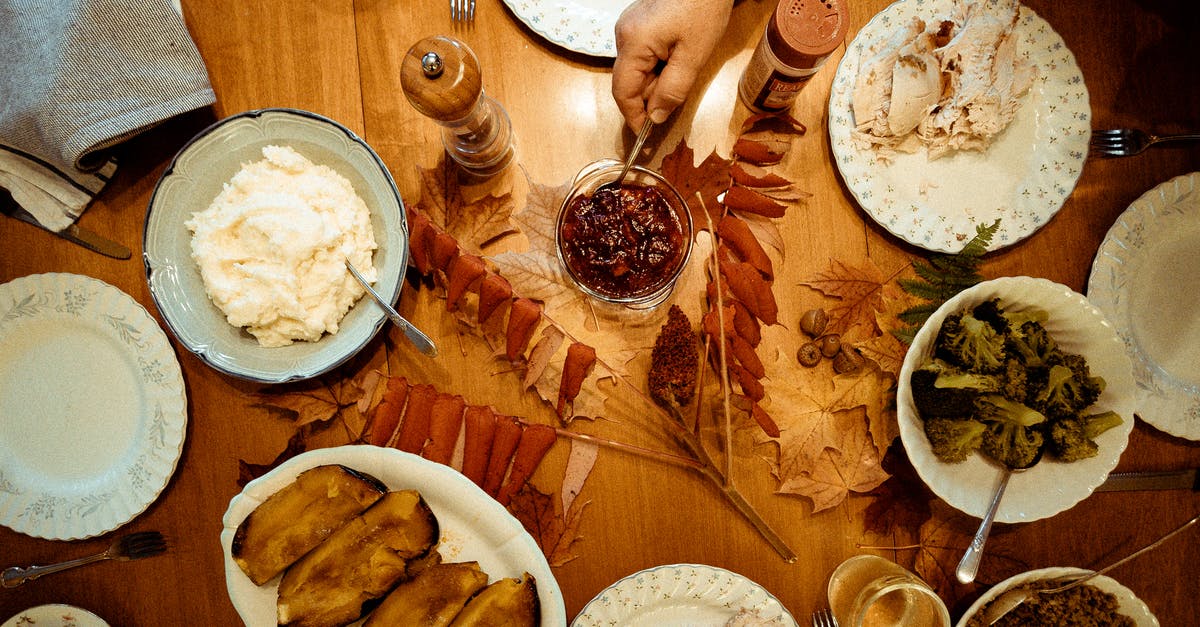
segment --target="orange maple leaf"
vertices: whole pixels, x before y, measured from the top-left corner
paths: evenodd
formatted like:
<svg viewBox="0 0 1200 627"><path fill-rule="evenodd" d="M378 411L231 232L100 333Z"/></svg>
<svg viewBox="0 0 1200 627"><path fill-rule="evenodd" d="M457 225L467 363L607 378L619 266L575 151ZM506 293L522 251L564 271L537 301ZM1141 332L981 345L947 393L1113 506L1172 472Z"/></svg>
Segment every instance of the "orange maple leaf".
<svg viewBox="0 0 1200 627"><path fill-rule="evenodd" d="M709 220L714 226L720 221L722 209L717 197L728 189L732 179L730 173L731 161L720 157L714 152L709 154L699 166L695 165L694 152L682 138L676 148L663 158L660 169L661 174L674 186L687 203L692 216L693 234L708 228ZM703 200L703 208L708 210L708 216L701 213L702 208L694 197L698 192Z"/></svg>
<svg viewBox="0 0 1200 627"><path fill-rule="evenodd" d="M985 547L985 552L976 582L971 584L960 584L956 577L955 570L965 550L971 542L978 525L978 520L954 509L943 501L935 499L931 504L932 517L919 528L920 548L913 565L913 571L933 587L951 606L958 600L976 592L980 585L996 583L1013 575L1029 569L1029 563L1015 557L1019 552L1006 537L1006 529L1002 525L995 527Z"/></svg>
<svg viewBox="0 0 1200 627"><path fill-rule="evenodd" d="M864 410L860 407L852 410L840 410L828 413L823 421L835 435L829 439L813 459L805 460L807 470L798 472L799 462L787 465L795 474L781 478L781 483L777 491L785 494L798 494L809 497L813 501L814 513L833 507L840 503L852 492L864 493L873 490L885 481L889 475L881 468L881 458L874 445L867 430ZM780 469L786 467L781 461Z"/></svg>
<svg viewBox="0 0 1200 627"><path fill-rule="evenodd" d="M260 393L255 396L257 402L252 404L294 422L298 428L315 423L326 422L338 415L344 409L356 404L363 394L364 390L352 381L340 380L335 377L327 377L310 384L273 394Z"/></svg>

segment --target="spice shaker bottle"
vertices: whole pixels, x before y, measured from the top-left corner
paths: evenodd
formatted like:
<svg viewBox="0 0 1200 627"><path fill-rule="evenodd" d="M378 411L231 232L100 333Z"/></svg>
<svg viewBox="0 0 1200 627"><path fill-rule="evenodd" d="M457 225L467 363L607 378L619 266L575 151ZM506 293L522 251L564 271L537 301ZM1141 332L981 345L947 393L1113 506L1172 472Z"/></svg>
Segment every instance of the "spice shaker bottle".
<svg viewBox="0 0 1200 627"><path fill-rule="evenodd" d="M745 105L757 112L779 112L789 108L805 84L820 68L829 55L843 43L848 25L847 0L780 0L767 25L764 33L745 69L739 83L739 96Z"/></svg>
<svg viewBox="0 0 1200 627"><path fill-rule="evenodd" d="M450 156L471 173L482 176L492 175L502 170L511 162L514 155L513 135L509 118L502 106L483 92L480 65L473 51L462 42L445 36L432 36L419 41L408 50L401 67L401 86L412 107L442 126L441 133L443 143Z"/></svg>

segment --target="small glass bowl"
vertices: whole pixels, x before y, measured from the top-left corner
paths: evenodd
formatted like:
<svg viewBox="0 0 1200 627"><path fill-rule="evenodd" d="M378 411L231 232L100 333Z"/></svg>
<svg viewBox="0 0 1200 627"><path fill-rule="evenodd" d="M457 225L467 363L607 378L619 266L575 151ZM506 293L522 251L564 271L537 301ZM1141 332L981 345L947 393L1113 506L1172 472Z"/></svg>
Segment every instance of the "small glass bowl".
<svg viewBox="0 0 1200 627"><path fill-rule="evenodd" d="M602 302L621 305L635 309L647 309L655 307L667 299L690 256L692 245L692 220L687 204L673 185L657 172L638 166L631 167L621 186L632 185L656 188L662 194L682 229L681 250L675 263L648 287L631 294L615 294L589 283L567 260L563 231L569 208L574 200L582 196L591 196L603 186L616 180L623 166L622 162L612 159L604 159L589 164L582 169L576 177L560 208L555 226L555 243L557 256L564 270L581 291Z"/></svg>

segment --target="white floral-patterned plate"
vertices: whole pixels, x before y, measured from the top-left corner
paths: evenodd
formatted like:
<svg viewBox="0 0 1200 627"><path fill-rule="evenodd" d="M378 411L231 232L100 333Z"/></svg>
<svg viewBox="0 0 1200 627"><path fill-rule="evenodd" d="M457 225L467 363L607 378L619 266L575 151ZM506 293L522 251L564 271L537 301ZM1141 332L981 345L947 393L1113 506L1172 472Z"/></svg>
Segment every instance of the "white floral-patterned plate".
<svg viewBox="0 0 1200 627"><path fill-rule="evenodd" d="M743 576L717 567L694 564L675 564L650 568L625 577L602 591L586 605L572 623L572 627L596 627L612 625L627 627L721 627L742 610L756 611L761 619L780 621L782 625L793 626L797 624L793 617L770 592Z"/></svg>
<svg viewBox="0 0 1200 627"><path fill-rule="evenodd" d="M91 277L58 273L31 275L0 285L0 437L0 524L31 536L62 541L97 536L122 525L146 509L164 489L181 456L186 424L186 401L181 369L164 332L142 306L121 290Z"/></svg>
<svg viewBox="0 0 1200 627"><path fill-rule="evenodd" d="M1200 340L1200 259L1200 171L1174 178L1153 188L1129 206L1109 230L1095 257L1088 285L1088 298L1111 319L1132 357L1137 391L1136 411L1144 421L1168 433L1191 440L1200 440L1200 362L1195 354Z"/></svg>
<svg viewBox="0 0 1200 627"><path fill-rule="evenodd" d="M616 56L614 27L617 19L625 8L632 4L633 0L502 0L514 15L531 29L550 42L572 51L594 56L612 58Z"/></svg>
<svg viewBox="0 0 1200 627"><path fill-rule="evenodd" d="M64 604L47 604L29 608L9 618L0 627L109 627L108 623L90 611Z"/></svg>
<svg viewBox="0 0 1200 627"><path fill-rule="evenodd" d="M894 29L917 16L928 21L951 15L953 0L899 0L874 17L849 44L834 79L829 103L829 133L836 164L848 188L865 211L882 226L905 241L929 250L956 253L975 236L977 226L1000 220L1000 228L992 240L992 249L1011 245L1031 235L1055 215L1073 189L1082 170L1091 133L1088 91L1074 56L1051 26L1027 7L1022 7L1015 33L1018 38L1017 54L1032 57L1039 73L1015 118L985 151L959 151L929 162L924 151L896 155L889 164L878 160L873 152L856 149L850 137L855 125L851 107L853 90L861 59L870 55L871 47L886 40Z"/></svg>

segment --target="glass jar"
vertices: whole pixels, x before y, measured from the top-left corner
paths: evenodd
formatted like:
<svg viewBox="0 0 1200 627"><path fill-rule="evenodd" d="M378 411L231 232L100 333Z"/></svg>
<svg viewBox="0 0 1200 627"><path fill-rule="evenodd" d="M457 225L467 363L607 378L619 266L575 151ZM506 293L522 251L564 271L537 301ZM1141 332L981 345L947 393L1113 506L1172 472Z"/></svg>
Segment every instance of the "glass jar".
<svg viewBox="0 0 1200 627"><path fill-rule="evenodd" d="M586 165L576 177L559 210L555 230L556 253L565 272L581 291L602 302L640 309L656 307L667 299L689 259L692 245L692 222L688 206L677 190L657 172L638 166L631 167L619 189L612 185L624 165L619 160L605 159Z"/></svg>

